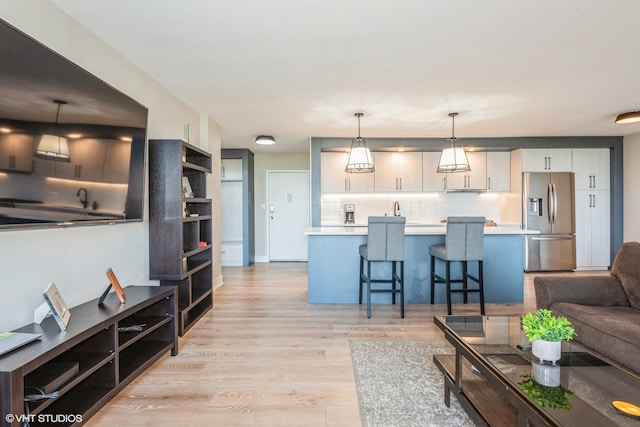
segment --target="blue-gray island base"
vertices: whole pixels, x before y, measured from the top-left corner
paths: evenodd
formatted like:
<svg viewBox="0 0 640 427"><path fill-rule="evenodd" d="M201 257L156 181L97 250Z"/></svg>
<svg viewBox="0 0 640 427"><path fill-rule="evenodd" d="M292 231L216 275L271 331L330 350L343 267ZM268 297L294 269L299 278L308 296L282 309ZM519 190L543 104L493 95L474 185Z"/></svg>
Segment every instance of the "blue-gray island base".
<svg viewBox="0 0 640 427"><path fill-rule="evenodd" d="M318 227L307 230L308 244L308 303L358 303L359 246L366 243L367 227ZM484 264L485 303L523 303L524 235L532 232L513 228L499 227L485 227L484 246L483 254ZM407 227L405 242L405 303L410 304L419 304L430 303L429 286L430 271L429 256L429 246L445 243L445 227ZM436 283L435 303L440 304L446 303L445 285ZM391 296L387 294L373 294L372 303L391 303ZM372 264L372 277L378 277L389 266ZM452 268L452 278L460 277L460 263L453 263ZM462 303L462 295L454 295L452 303ZM468 297L469 302L478 302L478 294L473 294ZM444 263L436 263L436 268L444 274ZM470 266L469 271L477 275L476 266Z"/></svg>

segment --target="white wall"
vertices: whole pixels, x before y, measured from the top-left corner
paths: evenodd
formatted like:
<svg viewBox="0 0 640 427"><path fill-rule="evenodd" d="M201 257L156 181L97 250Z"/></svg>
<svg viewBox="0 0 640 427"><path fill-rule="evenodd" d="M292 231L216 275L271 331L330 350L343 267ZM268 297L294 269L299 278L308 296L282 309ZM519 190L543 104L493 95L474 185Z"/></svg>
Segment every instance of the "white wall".
<svg viewBox="0 0 640 427"><path fill-rule="evenodd" d="M310 157L308 153L300 154L254 154L254 194L255 236L255 256L256 262L268 262L268 218L266 206L267 193L266 182L266 175L267 171L276 170L310 170Z"/></svg>
<svg viewBox="0 0 640 427"><path fill-rule="evenodd" d="M638 186L640 182L640 169L637 164L640 160L640 133L636 133L625 137L623 143L623 176L624 188L623 193L624 207L623 222L624 226L623 235L623 241L640 241L640 222L638 212L640 212L640 191L638 191Z"/></svg>
<svg viewBox="0 0 640 427"><path fill-rule="evenodd" d="M50 282L55 281L69 307L100 296L108 283L105 274L107 268L112 267L123 285L151 283L148 278L148 198L145 198L145 221L114 225L86 226L58 229L0 231L0 331L14 329L32 321L34 309L43 302L41 293ZM200 115L157 83L46 0L0 2L0 16L6 21L138 101L149 109L148 138L183 138L184 124L190 123L190 141L195 145L204 145L214 153L219 152L220 146L219 130L215 124L209 126L208 142L200 144Z"/></svg>

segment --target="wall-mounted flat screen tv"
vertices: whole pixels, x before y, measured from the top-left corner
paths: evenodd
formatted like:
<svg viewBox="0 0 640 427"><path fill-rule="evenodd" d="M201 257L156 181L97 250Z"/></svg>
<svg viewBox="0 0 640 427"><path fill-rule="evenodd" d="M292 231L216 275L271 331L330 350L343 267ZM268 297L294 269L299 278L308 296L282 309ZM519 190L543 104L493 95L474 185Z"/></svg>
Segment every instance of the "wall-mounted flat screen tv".
<svg viewBox="0 0 640 427"><path fill-rule="evenodd" d="M148 110L136 101L26 35L0 19L0 137L0 230L28 227L40 227L143 220L146 135Z"/></svg>

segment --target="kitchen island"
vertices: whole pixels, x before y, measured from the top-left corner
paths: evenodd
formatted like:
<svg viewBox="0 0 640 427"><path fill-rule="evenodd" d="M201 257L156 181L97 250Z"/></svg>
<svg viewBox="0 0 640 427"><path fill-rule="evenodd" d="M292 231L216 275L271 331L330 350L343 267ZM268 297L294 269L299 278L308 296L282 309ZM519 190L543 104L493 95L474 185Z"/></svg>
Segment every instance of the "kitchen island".
<svg viewBox="0 0 640 427"><path fill-rule="evenodd" d="M359 246L367 242L367 226L336 226L334 227L314 227L307 229L305 233L308 239L308 302L313 303L358 303ZM485 227L483 259L484 265L485 303L518 303L523 301L524 235L538 232L511 227L499 227ZM430 303L429 281L430 277L429 246L445 242L446 229L445 225L434 225L416 226L407 225L405 229L405 303L410 304ZM374 278L380 275L388 275L389 263L372 263L372 274ZM445 286L436 284L435 303L446 303ZM388 294L373 294L372 303L390 303L392 297ZM452 278L460 277L460 263L452 263ZM468 302L477 302L478 294L470 294ZM475 263L470 263L469 272L477 275ZM437 262L436 268L444 273L444 263ZM462 296L455 295L452 303L458 303L457 296L461 301Z"/></svg>

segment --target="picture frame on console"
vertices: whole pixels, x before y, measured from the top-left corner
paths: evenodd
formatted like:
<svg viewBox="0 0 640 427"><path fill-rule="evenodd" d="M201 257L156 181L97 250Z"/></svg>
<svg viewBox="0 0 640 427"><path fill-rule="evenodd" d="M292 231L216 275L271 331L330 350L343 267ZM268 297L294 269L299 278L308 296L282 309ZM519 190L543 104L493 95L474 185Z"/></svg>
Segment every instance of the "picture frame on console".
<svg viewBox="0 0 640 427"><path fill-rule="evenodd" d="M47 287L43 293L43 297L59 327L62 331L66 331L71 315L71 314L58 289L54 282L51 282Z"/></svg>

